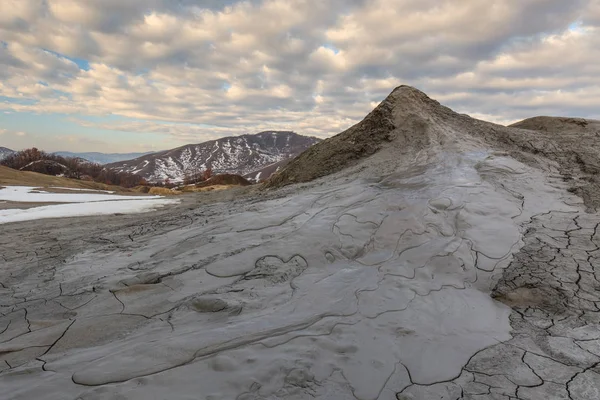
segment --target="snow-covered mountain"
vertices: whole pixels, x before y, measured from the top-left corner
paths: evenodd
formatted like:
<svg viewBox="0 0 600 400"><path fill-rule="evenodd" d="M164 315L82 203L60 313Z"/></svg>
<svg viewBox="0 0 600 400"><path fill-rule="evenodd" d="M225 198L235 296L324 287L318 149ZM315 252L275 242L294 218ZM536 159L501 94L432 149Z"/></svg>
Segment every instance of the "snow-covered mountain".
<svg viewBox="0 0 600 400"><path fill-rule="evenodd" d="M174 149L143 156L132 160L108 164L107 167L118 172L127 172L140 175L150 181L161 181L168 179L174 182L182 181L186 173L192 173L210 168L215 173L229 173L243 175L256 171L268 165L296 156L320 140L316 138L304 136L289 131L265 131L257 134L227 137L198 144L191 144Z"/></svg>
<svg viewBox="0 0 600 400"><path fill-rule="evenodd" d="M1 160L14 153L15 151L12 150L5 147L1 147L0 145L0 160Z"/></svg>
<svg viewBox="0 0 600 400"><path fill-rule="evenodd" d="M99 164L105 164L118 162L128 160L134 159L145 155L152 154L152 152L138 153L111 153L89 152L78 153L74 152L62 151L52 153L64 157L79 158L84 159L91 162Z"/></svg>

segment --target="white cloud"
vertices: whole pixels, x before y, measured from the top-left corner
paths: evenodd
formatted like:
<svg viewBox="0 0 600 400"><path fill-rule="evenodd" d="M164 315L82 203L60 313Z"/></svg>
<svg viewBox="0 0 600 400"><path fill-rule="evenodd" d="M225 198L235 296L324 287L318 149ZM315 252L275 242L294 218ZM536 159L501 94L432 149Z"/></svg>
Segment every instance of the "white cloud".
<svg viewBox="0 0 600 400"><path fill-rule="evenodd" d="M269 129L290 129L323 137L341 131L357 121L398 84L415 85L459 110L500 122L538 114L569 114L594 117L599 106L600 0L463 1L437 0L357 0L349 1L285 0L202 2L160 0L46 0L7 0L0 2L0 95L20 100L0 103L0 110L87 115L118 115L142 121L105 128L168 135L179 141L192 141ZM89 60L89 70L80 69L76 59Z"/></svg>

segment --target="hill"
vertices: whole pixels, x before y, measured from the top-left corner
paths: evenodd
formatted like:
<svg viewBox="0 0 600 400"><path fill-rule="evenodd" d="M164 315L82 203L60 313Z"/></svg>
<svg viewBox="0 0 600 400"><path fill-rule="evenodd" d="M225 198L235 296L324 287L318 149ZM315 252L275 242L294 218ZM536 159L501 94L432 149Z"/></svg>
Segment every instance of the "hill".
<svg viewBox="0 0 600 400"><path fill-rule="evenodd" d="M52 153L58 155L65 157L77 158L81 158L94 163L101 164L115 163L116 162L134 159L146 155L151 154L154 152L134 153L112 153L90 152L77 152L60 151Z"/></svg>
<svg viewBox="0 0 600 400"><path fill-rule="evenodd" d="M36 148L32 148L16 152L0 160L0 165L21 171L28 171L77 179L90 180L111 185L117 185L125 187L134 187L145 183L143 179L139 176L122 172L120 173L110 170L100 165L78 157L76 158L63 157L59 155L47 153Z"/></svg>
<svg viewBox="0 0 600 400"><path fill-rule="evenodd" d="M70 171L68 167L61 163L53 160L36 160L38 161L33 161L22 167L18 170L27 171L40 173L48 175L61 176L67 175Z"/></svg>
<svg viewBox="0 0 600 400"><path fill-rule="evenodd" d="M91 181L86 181L42 174L42 173L15 170L11 168L0 166L0 185L46 187L61 187L98 190L107 190L119 192L127 192L128 190L118 186L108 185Z"/></svg>
<svg viewBox="0 0 600 400"><path fill-rule="evenodd" d="M186 174L195 173L201 170L211 169L215 173L224 173L244 175L263 167L295 156L319 141L319 139L300 135L293 132L273 131L268 131L252 135L245 135L233 137L227 137L198 144L191 144L174 149L143 156L129 161L107 164L110 169L119 172L127 172L139 175L149 181L163 181L168 179L174 182L181 182Z"/></svg>
<svg viewBox="0 0 600 400"><path fill-rule="evenodd" d="M14 153L16 152L8 148L0 146L0 160L1 160Z"/></svg>

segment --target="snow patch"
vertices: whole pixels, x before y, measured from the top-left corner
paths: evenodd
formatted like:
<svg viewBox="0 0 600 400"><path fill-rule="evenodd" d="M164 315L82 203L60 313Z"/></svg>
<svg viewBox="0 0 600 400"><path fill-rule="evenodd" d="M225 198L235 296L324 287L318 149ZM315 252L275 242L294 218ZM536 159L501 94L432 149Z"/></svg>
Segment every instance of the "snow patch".
<svg viewBox="0 0 600 400"><path fill-rule="evenodd" d="M52 218L58 218L88 216L108 215L117 213L130 214L152 211L170 204L175 204L179 202L178 200L168 199L145 199L143 200L103 201L88 203L77 203L45 206L26 209L14 209L0 210L0 224Z"/></svg>
<svg viewBox="0 0 600 400"><path fill-rule="evenodd" d="M101 194L62 193L52 193L37 189L35 187L23 186L7 186L0 190L0 200L29 203L82 203L102 201L120 200L160 199L160 196L128 196Z"/></svg>
<svg viewBox="0 0 600 400"><path fill-rule="evenodd" d="M124 196L104 194L62 193L52 193L26 186L10 186L0 189L0 201L7 201L25 203L69 203L65 204L36 207L25 209L12 209L0 210L0 224L50 218L57 218L100 215L108 215L118 213L140 213L150 211L171 204L176 204L180 200L166 199L160 196ZM56 188L79 191L88 189ZM108 191L97 191L112 193Z"/></svg>
<svg viewBox="0 0 600 400"><path fill-rule="evenodd" d="M93 192L106 193L113 194L116 192L114 191L103 190L91 189L76 188L60 187L51 187L51 189L56 189L74 191L80 191Z"/></svg>

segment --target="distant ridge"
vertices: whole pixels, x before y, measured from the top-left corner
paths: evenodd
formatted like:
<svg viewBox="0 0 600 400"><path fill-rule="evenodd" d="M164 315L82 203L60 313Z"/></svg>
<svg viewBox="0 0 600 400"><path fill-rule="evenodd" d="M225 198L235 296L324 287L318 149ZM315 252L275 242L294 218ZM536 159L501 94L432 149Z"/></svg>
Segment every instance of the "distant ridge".
<svg viewBox="0 0 600 400"><path fill-rule="evenodd" d="M314 137L310 137L287 131L266 131L255 134L227 137L197 144L192 144L173 149L139 157L135 159L105 165L116 172L127 172L139 175L151 182L169 180L175 182L182 182L185 175L203 170L210 169L216 174L230 174L245 175L269 165L294 157L320 140Z"/></svg>
<svg viewBox="0 0 600 400"><path fill-rule="evenodd" d="M72 157L81 158L94 163L101 164L105 164L128 160L140 157L146 155L151 154L154 152L134 153L112 153L90 152L77 152L60 151L52 153L65 157Z"/></svg>
<svg viewBox="0 0 600 400"><path fill-rule="evenodd" d="M0 146L0 160L1 160L14 153L15 153L15 151L5 147Z"/></svg>

